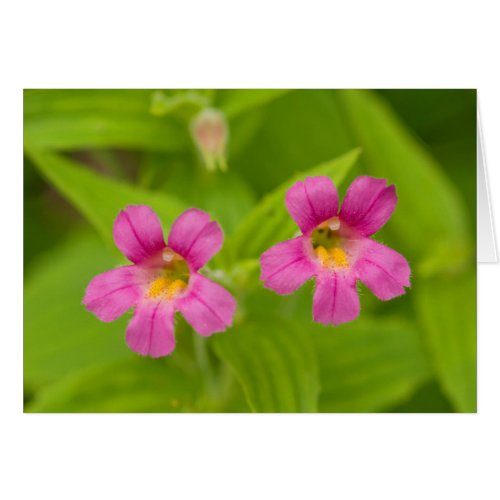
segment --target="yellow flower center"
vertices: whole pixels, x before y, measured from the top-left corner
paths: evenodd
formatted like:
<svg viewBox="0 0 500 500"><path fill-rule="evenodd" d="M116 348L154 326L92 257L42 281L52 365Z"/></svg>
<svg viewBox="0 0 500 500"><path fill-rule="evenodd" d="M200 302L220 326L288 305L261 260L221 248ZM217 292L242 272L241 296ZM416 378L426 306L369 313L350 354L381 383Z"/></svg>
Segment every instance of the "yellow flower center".
<svg viewBox="0 0 500 500"><path fill-rule="evenodd" d="M324 267L335 268L345 268L349 266L347 256L343 249L335 247L328 249L322 246L318 246L314 250L319 260Z"/></svg>
<svg viewBox="0 0 500 500"><path fill-rule="evenodd" d="M180 279L178 279L171 281L164 277L159 277L153 281L150 285L147 295L150 298L158 298L162 296L168 300L175 298L187 285L187 283Z"/></svg>
<svg viewBox="0 0 500 500"><path fill-rule="evenodd" d="M163 250L162 257L163 266L155 274L155 278L149 283L149 287L146 295L148 298L164 300L171 300L181 293L187 286L189 281L189 268L185 260L179 255L174 252L171 249L167 248Z"/></svg>
<svg viewBox="0 0 500 500"><path fill-rule="evenodd" d="M321 224L312 232L311 241L314 251L319 261L324 267L332 268L345 268L349 266L349 261L346 253L343 247L345 240L339 233L340 225L340 221L338 217L334 217Z"/></svg>

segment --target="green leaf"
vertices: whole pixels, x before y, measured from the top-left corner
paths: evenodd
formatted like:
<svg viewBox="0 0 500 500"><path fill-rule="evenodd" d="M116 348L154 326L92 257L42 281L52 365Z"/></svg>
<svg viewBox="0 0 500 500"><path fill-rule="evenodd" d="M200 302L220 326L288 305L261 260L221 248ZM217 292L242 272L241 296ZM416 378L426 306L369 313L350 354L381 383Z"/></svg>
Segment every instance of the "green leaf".
<svg viewBox="0 0 500 500"><path fill-rule="evenodd" d="M153 97L153 91L146 89L49 89L41 90L27 89L24 93L24 116L29 116L56 113L79 113L83 112L112 113L119 113L127 115L147 115L149 111Z"/></svg>
<svg viewBox="0 0 500 500"><path fill-rule="evenodd" d="M125 115L118 113L102 113L83 111L79 113L52 113L26 117L24 124L24 134L25 142L31 147L43 150L75 150L108 147L128 149L141 149L155 151L177 152L187 150L190 146L188 131L165 118L159 118L147 115Z"/></svg>
<svg viewBox="0 0 500 500"><path fill-rule="evenodd" d="M215 105L225 112L228 118L232 118L268 103L286 94L290 90L284 89L236 89L232 90L219 90L216 95L216 101Z"/></svg>
<svg viewBox="0 0 500 500"><path fill-rule="evenodd" d="M373 412L404 401L409 398L421 384L431 377L431 373L416 328L408 321L401 319L365 318L332 329L319 326L309 329L316 347L320 371L321 389L319 408L321 412Z"/></svg>
<svg viewBox="0 0 500 500"><path fill-rule="evenodd" d="M477 320L476 297L476 274L472 272L463 275L423 280L414 285L412 292L415 302L418 317L423 329L425 343L430 354L443 391L449 398L460 412L476 412L476 328Z"/></svg>
<svg viewBox="0 0 500 500"><path fill-rule="evenodd" d="M32 404L27 405L26 411L32 412L194 412L200 384L196 378L187 376L183 371L162 360L155 360L136 357L131 359L98 367L93 367L74 374L42 391Z"/></svg>
<svg viewBox="0 0 500 500"><path fill-rule="evenodd" d="M131 355L125 343L124 336L127 318L123 317L112 323L103 323L85 309L81 302L87 285L94 276L113 267L116 263L111 254L104 249L99 239L93 235L79 234L44 255L34 264L24 291L24 370L25 384L30 388L36 388L57 380L71 372L88 366L121 359Z"/></svg>
<svg viewBox="0 0 500 500"><path fill-rule="evenodd" d="M309 338L290 322L274 318L268 317L264 319L249 319L226 334L214 337L212 344L218 356L229 364L243 388L250 408L256 412L313 412L317 410L317 398L319 390L317 366L314 352Z"/></svg>
<svg viewBox="0 0 500 500"><path fill-rule="evenodd" d="M362 164L364 173L385 178L396 185L399 200L396 211L382 234L387 234L389 243L396 242L399 250L412 259L423 261L417 270L426 275L431 275L441 271L460 268L471 254L471 247L467 231L467 214L463 202L454 186L443 173L439 165L406 129L390 108L373 91L345 90L334 94L340 103L353 139L363 150Z"/></svg>
<svg viewBox="0 0 500 500"><path fill-rule="evenodd" d="M256 257L275 243L292 237L298 229L286 210L284 199L287 190L296 180L305 178L306 176L323 175L329 176L338 187L354 164L360 154L360 150L354 150L334 160L325 163L296 175L266 196L254 208L242 221L236 230L231 242L234 252L237 257L246 259Z"/></svg>
<svg viewBox="0 0 500 500"><path fill-rule="evenodd" d="M30 149L28 155L40 171L94 226L105 240L112 246L112 229L113 223L120 210L131 204L147 204L158 214L166 229L172 222L186 207L183 203L170 195L151 192L129 184L99 175L88 168L58 154L38 151Z"/></svg>
<svg viewBox="0 0 500 500"><path fill-rule="evenodd" d="M151 115L150 110L154 92L150 90L25 90L24 95L24 142L33 148L44 150L49 149L67 150L110 147L171 152L186 150L190 147L190 139L186 127L169 118L159 118Z"/></svg>

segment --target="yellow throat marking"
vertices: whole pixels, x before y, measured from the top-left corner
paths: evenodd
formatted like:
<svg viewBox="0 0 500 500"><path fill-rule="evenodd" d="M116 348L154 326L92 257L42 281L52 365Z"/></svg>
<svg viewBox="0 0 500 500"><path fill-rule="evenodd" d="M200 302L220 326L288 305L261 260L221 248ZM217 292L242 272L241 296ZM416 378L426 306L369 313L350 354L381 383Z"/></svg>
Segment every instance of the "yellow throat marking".
<svg viewBox="0 0 500 500"><path fill-rule="evenodd" d="M333 247L327 250L324 246L319 246L314 250L319 260L324 267L335 268L345 268L349 266L347 256L343 249L337 247Z"/></svg>
<svg viewBox="0 0 500 500"><path fill-rule="evenodd" d="M164 295L167 300L172 299L187 286L185 282L179 279L171 280L165 277L159 277L153 281L150 285L147 295L150 298L157 298Z"/></svg>

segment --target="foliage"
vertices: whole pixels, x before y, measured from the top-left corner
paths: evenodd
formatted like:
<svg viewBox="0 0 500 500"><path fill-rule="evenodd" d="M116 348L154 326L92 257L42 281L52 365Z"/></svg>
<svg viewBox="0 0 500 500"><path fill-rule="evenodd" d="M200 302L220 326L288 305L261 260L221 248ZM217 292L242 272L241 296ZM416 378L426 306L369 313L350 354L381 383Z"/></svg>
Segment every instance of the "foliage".
<svg viewBox="0 0 500 500"><path fill-rule="evenodd" d="M26 412L241 411L274 412L476 411L475 200L475 94L470 91L386 91L272 90L27 90L24 95L25 173L25 302L24 363ZM118 211L131 202L149 204L159 215L166 231L179 212L192 205L207 210L222 223L226 237L223 250L210 264L209 271L237 296L239 313L233 329L208 339L194 338L187 324L177 317L177 348L167 360L141 359L126 348L123 338L128 316L104 325L81 306L85 286L94 275L122 263L112 244L111 228ZM311 322L311 283L292 296L281 297L260 287L257 259L262 251L278 241L292 237L296 229L284 207L284 192L298 178L318 174L331 176L342 195L351 180L361 173L385 178L396 185L399 201L395 215L377 237L408 257L413 272L412 287L404 297L381 303L362 288L362 313L357 321L333 329ZM189 136L189 121L204 106L218 107L227 115L230 132L228 172L207 173Z"/></svg>

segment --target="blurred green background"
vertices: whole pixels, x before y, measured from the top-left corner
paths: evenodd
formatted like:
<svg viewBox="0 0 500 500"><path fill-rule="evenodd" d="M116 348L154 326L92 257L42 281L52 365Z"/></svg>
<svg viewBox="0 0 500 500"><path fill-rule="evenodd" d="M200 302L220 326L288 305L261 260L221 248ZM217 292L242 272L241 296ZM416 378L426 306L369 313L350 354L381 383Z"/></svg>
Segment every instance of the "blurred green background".
<svg viewBox="0 0 500 500"><path fill-rule="evenodd" d="M476 91L467 90L26 90L24 94L24 286L24 364L25 412L476 412ZM125 262L114 247L111 237L112 222L120 209L131 203L146 203L157 211L166 229L186 207L197 206L210 212L224 227L225 244L222 252L208 265L207 274L231 290L239 302L234 328L206 339L196 336L181 317L176 318L177 349L167 358L156 360L138 357L125 346L124 332L131 313L111 324L101 323L81 305L84 289L93 276ZM281 297L261 287L257 257L269 246L294 234L295 228L284 208L284 194L295 178L322 173L335 180L341 197L352 179L361 173L384 178L396 185L399 202L394 216L375 237L406 256L412 269L412 287L403 297L381 303L360 285L362 312L358 320L340 327L325 327L312 323L312 282L292 296ZM204 107L214 107L224 112L229 124L228 172L208 172L189 134L189 122Z"/></svg>

